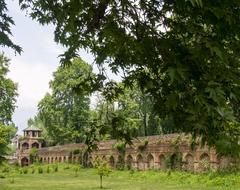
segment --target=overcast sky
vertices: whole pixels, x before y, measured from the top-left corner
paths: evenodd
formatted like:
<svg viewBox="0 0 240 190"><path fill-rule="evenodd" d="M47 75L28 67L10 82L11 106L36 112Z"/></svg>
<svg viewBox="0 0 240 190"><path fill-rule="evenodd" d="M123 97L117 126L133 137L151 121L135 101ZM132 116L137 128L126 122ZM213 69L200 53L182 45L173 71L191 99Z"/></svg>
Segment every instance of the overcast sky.
<svg viewBox="0 0 240 190"><path fill-rule="evenodd" d="M13 19L16 25L12 27L13 39L14 42L22 47L24 52L20 55L15 55L13 50L2 48L0 50L5 52L6 56L11 59L10 71L9 76L14 82L18 83L18 91L19 95L17 99L17 108L13 116L13 120L19 129L18 133L22 133L22 130L27 127L27 120L35 115L37 111L37 104L44 96L49 89L48 83L52 78L52 73L56 70L59 65L58 55L63 52L63 48L54 42L53 30L53 26L41 26L36 22L25 16L24 12L20 11L18 4L18 1L7 0L9 12L9 14ZM81 50L80 57L89 63L93 63L93 58L94 57Z"/></svg>

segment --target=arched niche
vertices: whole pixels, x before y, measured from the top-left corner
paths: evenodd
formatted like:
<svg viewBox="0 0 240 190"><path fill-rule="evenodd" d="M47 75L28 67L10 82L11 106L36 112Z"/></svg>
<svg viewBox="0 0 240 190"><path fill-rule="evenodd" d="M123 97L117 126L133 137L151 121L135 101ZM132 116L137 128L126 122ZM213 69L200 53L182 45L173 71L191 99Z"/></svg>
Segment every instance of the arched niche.
<svg viewBox="0 0 240 190"><path fill-rule="evenodd" d="M152 154L149 154L147 157L147 168L150 169L154 169L154 158Z"/></svg>

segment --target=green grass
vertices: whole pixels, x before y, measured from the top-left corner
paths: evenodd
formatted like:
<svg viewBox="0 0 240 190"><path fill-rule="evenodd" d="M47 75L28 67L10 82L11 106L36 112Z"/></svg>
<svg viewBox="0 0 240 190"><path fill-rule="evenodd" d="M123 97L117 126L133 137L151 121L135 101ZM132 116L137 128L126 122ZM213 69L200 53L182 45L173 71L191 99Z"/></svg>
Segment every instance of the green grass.
<svg viewBox="0 0 240 190"><path fill-rule="evenodd" d="M225 174L225 175L216 173L202 174L193 174L181 172L174 172L146 171L139 172L137 171L113 171L109 177L104 177L103 182L104 189L123 190L240 190L240 174ZM5 174L7 178L0 178L0 190L95 190L99 189L99 177L96 173L95 169L80 169L76 176L76 166L71 165L67 168L66 165L59 165L57 173L54 170L54 166L49 166L51 172L47 173L47 166L42 166L43 170L42 174L37 173L39 166L34 166L35 172L32 174L33 167L28 169L28 174L20 174L20 172L15 170Z"/></svg>

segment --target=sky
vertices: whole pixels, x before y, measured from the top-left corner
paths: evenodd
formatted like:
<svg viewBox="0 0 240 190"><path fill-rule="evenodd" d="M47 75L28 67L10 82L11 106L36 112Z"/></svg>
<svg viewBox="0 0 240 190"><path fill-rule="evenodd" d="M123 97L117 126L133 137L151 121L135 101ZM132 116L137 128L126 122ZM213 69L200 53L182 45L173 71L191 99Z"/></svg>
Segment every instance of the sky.
<svg viewBox="0 0 240 190"><path fill-rule="evenodd" d="M39 102L49 90L49 81L53 79L51 74L56 70L59 65L59 55L64 52L64 49L59 45L54 42L54 36L53 34L54 30L53 26L43 26L32 20L26 16L26 13L20 10L18 5L18 1L14 0L7 0L9 14L13 19L16 25L11 28L13 35L12 39L15 44L20 45L23 49L23 53L20 55L15 55L14 51L10 49L0 47L0 52L4 51L6 56L11 59L10 71L8 75L12 80L18 84L18 90L17 107L13 115L13 121L19 129L18 133L22 135L22 130L27 127L27 121L37 113L37 106ZM83 50L82 49L79 53L80 57L85 61L89 63L93 63L94 57ZM112 76L112 78L116 78L116 76Z"/></svg>

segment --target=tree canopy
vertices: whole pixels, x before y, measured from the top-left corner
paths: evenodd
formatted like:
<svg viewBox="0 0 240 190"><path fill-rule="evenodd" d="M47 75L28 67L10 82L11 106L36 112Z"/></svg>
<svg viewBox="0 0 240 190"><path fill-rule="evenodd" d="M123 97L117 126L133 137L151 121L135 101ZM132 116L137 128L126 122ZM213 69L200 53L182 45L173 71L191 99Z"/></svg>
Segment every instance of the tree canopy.
<svg viewBox="0 0 240 190"><path fill-rule="evenodd" d="M47 93L43 99L39 103L39 116L43 122L45 128L47 132L51 139L57 143L77 142L81 142L83 138L82 135L83 128L87 125L89 119L90 113L89 107L90 105L90 101L88 92L84 91L75 91L76 87L81 83L87 84L90 78L94 78L95 76L92 72L91 66L86 63L79 58L73 60L71 65L64 67L59 67L57 71L53 74L54 78L50 83L50 87L53 93Z"/></svg>
<svg viewBox="0 0 240 190"><path fill-rule="evenodd" d="M4 124L10 124L12 121L12 115L15 108L16 99L17 95L17 86L12 80L7 77L8 69L10 60L9 59L5 57L5 55L1 53L0 56L0 122Z"/></svg>
<svg viewBox="0 0 240 190"><path fill-rule="evenodd" d="M11 39L12 34L11 31L10 27L15 24L12 18L7 14L8 12L7 6L5 0L0 0L0 29L1 27L0 34L0 46L3 46L8 47L14 50L15 52L20 53L22 52L22 48L14 43Z"/></svg>
<svg viewBox="0 0 240 190"><path fill-rule="evenodd" d="M240 94L240 74L239 53L240 45L239 41L240 25L240 2L236 0L225 0L221 1L211 0L180 0L176 1L168 0L135 0L113 1L109 0L93 1L84 1L76 0L68 1L20 0L21 7L28 10L31 17L42 24L54 23L55 29L55 41L65 46L67 50L62 56L63 63L67 63L72 58L76 56L80 47L91 51L95 56L96 63L100 66L107 64L116 74L121 68L124 72L124 85L131 85L136 81L145 93L150 93L154 98L154 107L160 118L172 118L175 127L183 132L190 133L195 137L200 135L203 143L207 143L212 146L217 144L219 140L225 139L228 143L238 145L239 139L239 110ZM232 128L231 123L236 127Z"/></svg>
<svg viewBox="0 0 240 190"><path fill-rule="evenodd" d="M4 160L4 156L6 155L8 151L8 147L7 146L10 142L11 137L12 137L14 133L15 135L16 129L13 125L12 120L12 115L14 111L15 107L17 92L17 86L12 80L7 77L9 62L11 61L5 57L1 52L0 57L0 163Z"/></svg>

